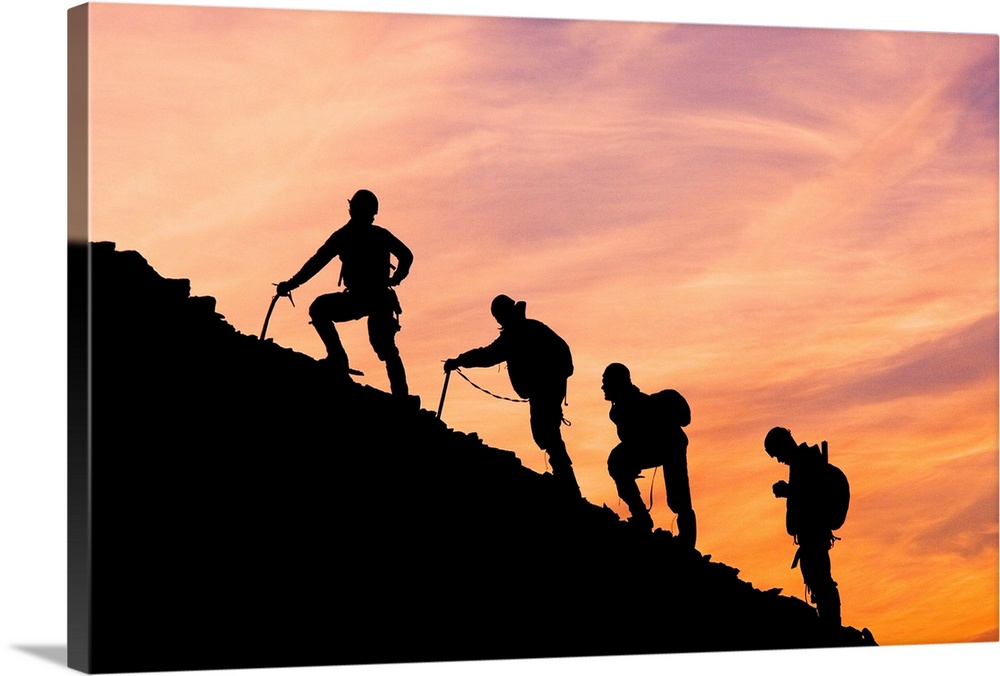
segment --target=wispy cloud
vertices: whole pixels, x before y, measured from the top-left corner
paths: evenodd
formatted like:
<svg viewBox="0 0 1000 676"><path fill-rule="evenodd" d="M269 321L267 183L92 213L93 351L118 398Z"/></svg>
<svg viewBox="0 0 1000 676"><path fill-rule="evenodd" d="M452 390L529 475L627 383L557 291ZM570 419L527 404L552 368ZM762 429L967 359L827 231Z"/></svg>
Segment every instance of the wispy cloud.
<svg viewBox="0 0 1000 676"><path fill-rule="evenodd" d="M93 236L140 250L164 275L189 278L196 294L214 295L227 319L243 332L257 333L275 282L287 279L346 217L346 198L363 186L381 196L380 219L416 252L414 271L399 290L405 307L400 342L413 390L429 401L441 393L441 359L495 337L488 301L500 291L528 300L529 313L553 325L570 340L579 369L571 382L571 453L592 502L618 502L604 464L615 438L599 388L600 369L610 360L626 360L644 387L681 385L697 407L690 432L697 501L716 508L700 514L705 551L726 550L749 579L768 579L775 542L767 529L746 529L746 514L769 515L774 508L761 441L771 423L789 425L809 438L828 435L851 472L861 502L854 532L875 551L837 550L846 589L871 582L859 562L873 556L900 600L936 575L978 575L998 561L988 546L997 479L949 463L974 454L986 469L997 454L997 36L454 17L307 11L238 10L97 4L92 8ZM526 413L455 393L447 421L521 453L528 465L544 469L528 434ZM336 289L336 269L322 273L274 315L269 333L281 343L318 357L322 348L305 314L310 297ZM345 325L344 341L374 386L386 386L362 328ZM953 571L911 565L911 541L962 560ZM924 634L899 608L872 608L893 623L886 640ZM971 626L941 612L941 624L995 633L995 612L980 603ZM928 491L937 472L964 477L966 489Z"/></svg>

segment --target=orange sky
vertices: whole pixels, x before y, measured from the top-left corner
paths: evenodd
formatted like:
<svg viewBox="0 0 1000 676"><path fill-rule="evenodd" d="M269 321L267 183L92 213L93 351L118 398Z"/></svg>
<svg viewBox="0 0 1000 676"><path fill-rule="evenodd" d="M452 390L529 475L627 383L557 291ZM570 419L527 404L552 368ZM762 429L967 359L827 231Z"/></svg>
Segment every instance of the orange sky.
<svg viewBox="0 0 1000 676"><path fill-rule="evenodd" d="M346 217L346 199L359 187L371 188L382 201L378 221L410 246L417 260L399 291L404 310L398 341L413 391L435 410L444 380L440 361L497 336L489 302L499 292L527 301L528 314L549 324L571 344L575 362L564 433L585 497L624 514L604 465L616 439L599 386L605 364L624 361L642 389L679 388L692 404L689 459L701 551L736 568L757 587L803 596L800 572L789 568L794 549L769 486L788 473L761 450L764 434L774 425L788 426L799 441L829 440L832 457L852 478L852 509L832 556L846 624L869 627L881 644L998 640L997 115L997 37L988 35L754 28L637 23L91 4L91 237L140 251L163 276L190 278L194 294L215 296L219 311L241 332L258 335L275 283L289 278ZM491 399L455 376L442 415L449 425L516 452L526 466L544 472L544 455L531 443L525 405ZM324 356L306 313L314 296L336 290L337 261L275 309L267 336L308 355ZM364 383L388 389L384 369L371 352L362 322L341 326L341 334ZM466 373L491 392L514 397L503 371L479 368ZM673 525L658 475L652 516L660 528Z"/></svg>

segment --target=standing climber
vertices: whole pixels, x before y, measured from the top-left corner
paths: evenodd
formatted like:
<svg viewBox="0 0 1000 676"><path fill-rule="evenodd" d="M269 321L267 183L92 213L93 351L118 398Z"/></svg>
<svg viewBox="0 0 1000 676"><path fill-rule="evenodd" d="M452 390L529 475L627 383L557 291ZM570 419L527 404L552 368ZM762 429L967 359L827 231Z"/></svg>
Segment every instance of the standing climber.
<svg viewBox="0 0 1000 676"><path fill-rule="evenodd" d="M789 429L776 427L767 432L764 442L765 450L770 457L789 467L789 479L776 482L772 487L775 498L786 498L786 530L793 538L798 547L791 567L800 566L803 579L815 604L820 620L838 628L841 624L841 599L837 584L832 577L830 551L835 540L828 518L830 493L828 489L825 471L829 464L817 445L809 446L805 443L797 444Z"/></svg>
<svg viewBox="0 0 1000 676"><path fill-rule="evenodd" d="M402 310L393 287L399 285L408 274L414 257L408 247L390 232L373 223L379 207L377 196L370 191L361 189L349 201L350 221L333 233L293 277L277 285L278 295L286 295L309 280L338 255L342 261L341 280L346 290L316 297L309 310L311 321L328 351L325 360L336 378L345 381L349 380L349 360L336 328L335 323L367 318L369 340L378 358L385 363L392 394L407 398L408 388L404 366L395 342L395 334L400 330L399 315ZM391 256L398 262L393 267Z"/></svg>

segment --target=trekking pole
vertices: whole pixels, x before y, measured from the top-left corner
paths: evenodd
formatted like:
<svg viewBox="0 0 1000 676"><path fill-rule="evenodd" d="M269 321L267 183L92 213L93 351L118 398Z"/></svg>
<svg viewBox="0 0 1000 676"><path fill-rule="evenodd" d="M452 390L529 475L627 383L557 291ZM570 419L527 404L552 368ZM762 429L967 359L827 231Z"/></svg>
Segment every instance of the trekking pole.
<svg viewBox="0 0 1000 676"><path fill-rule="evenodd" d="M268 308L259 340L264 341L269 321L274 308L278 299L281 295L276 293L273 297ZM290 291L287 295L294 308L294 303ZM273 284L271 285L277 286L277 284Z"/></svg>
<svg viewBox="0 0 1000 676"><path fill-rule="evenodd" d="M443 406L448 385L451 371L446 370L445 374L446 372L443 388L437 413L437 417L440 419L442 414Z"/></svg>

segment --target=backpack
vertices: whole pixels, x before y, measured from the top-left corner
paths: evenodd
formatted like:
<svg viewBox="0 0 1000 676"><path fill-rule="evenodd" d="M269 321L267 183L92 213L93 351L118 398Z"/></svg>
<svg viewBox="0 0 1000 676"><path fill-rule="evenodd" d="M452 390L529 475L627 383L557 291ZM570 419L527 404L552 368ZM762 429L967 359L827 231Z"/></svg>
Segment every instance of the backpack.
<svg viewBox="0 0 1000 676"><path fill-rule="evenodd" d="M824 477L826 494L824 502L825 506L825 512L824 516L827 526L832 530L836 530L842 527L845 523L850 503L850 485L845 473L835 465L829 463L827 441L822 441L822 454L824 462Z"/></svg>
<svg viewBox="0 0 1000 676"><path fill-rule="evenodd" d="M568 378L575 372L571 352L569 346L564 339L543 323L537 320L525 320L533 323L537 329L531 337L536 343L535 348L538 352L538 357L549 367L547 371L560 377Z"/></svg>
<svg viewBox="0 0 1000 676"><path fill-rule="evenodd" d="M671 389L665 389L649 395L654 409L658 415L658 422L685 427L691 423L691 410L685 398L678 391Z"/></svg>
<svg viewBox="0 0 1000 676"><path fill-rule="evenodd" d="M553 332L555 338L552 358L558 372L568 378L574 374L574 367L571 352L569 346L563 339Z"/></svg>

